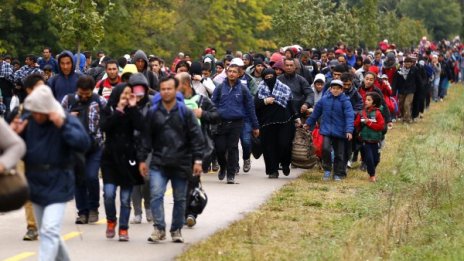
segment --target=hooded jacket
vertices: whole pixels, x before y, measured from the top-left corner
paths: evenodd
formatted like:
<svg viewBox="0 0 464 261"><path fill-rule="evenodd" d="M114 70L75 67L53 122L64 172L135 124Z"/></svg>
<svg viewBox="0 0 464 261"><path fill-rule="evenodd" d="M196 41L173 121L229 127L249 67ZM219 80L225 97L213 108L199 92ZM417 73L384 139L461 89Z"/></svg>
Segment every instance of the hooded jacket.
<svg viewBox="0 0 464 261"><path fill-rule="evenodd" d="M324 95L320 101L316 105L313 112L306 122L308 125L313 126L321 116L320 132L323 136L327 136L341 138L346 138L346 133L353 133L354 129L354 114L352 106L348 97L343 93L338 96L334 96L330 91L328 94Z"/></svg>
<svg viewBox="0 0 464 261"><path fill-rule="evenodd" d="M140 50L137 50L133 57L134 64L137 60L142 59L145 61L145 65L143 71L141 72L146 78L148 82L148 86L152 93L154 91L159 91L159 81L156 75L148 69L148 66L149 62L147 56L144 51Z"/></svg>
<svg viewBox="0 0 464 261"><path fill-rule="evenodd" d="M314 81L311 85L311 87L314 93L314 104L315 104L322 98L324 91L323 93L323 88L319 93L316 89L315 86L315 82L318 81L322 81L323 87L325 84L325 76L321 73L320 73L316 75Z"/></svg>
<svg viewBox="0 0 464 261"><path fill-rule="evenodd" d="M138 170L138 162L136 160L136 144L135 131L142 131L144 127L143 117L137 107L127 107L122 111L117 110L117 106L121 95L127 86L127 83L121 83L113 89L107 104L102 113L100 124L101 130L105 132L106 139L101 161L102 174L104 183L129 186L143 184L143 179Z"/></svg>
<svg viewBox="0 0 464 261"><path fill-rule="evenodd" d="M58 70L59 73L54 76L47 81L47 84L51 89L56 100L61 102L66 95L71 93L75 93L77 90L77 81L81 74L75 71L75 66L72 53L69 51L63 51L58 57L58 65L59 65L61 60L65 57L69 57L71 61L72 65L72 69L69 75L65 76L61 70L60 66L58 66Z"/></svg>

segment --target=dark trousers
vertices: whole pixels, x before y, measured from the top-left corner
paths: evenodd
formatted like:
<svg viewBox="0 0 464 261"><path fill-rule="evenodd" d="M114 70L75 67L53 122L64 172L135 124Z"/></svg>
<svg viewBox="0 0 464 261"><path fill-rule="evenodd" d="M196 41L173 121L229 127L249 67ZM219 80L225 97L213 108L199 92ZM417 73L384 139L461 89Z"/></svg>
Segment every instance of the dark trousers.
<svg viewBox="0 0 464 261"><path fill-rule="evenodd" d="M345 138L340 138L328 136L324 136L323 144L323 148L322 163L324 171L332 171L332 160L331 153L333 148L334 154L334 161L333 163L334 175L341 176L346 176L345 150L346 140Z"/></svg>
<svg viewBox="0 0 464 261"><path fill-rule="evenodd" d="M412 118L414 119L418 117L419 115L419 113L423 113L424 112L425 102L427 91L426 86L423 86L419 88L415 92L412 104Z"/></svg>
<svg viewBox="0 0 464 261"><path fill-rule="evenodd" d="M243 125L243 120L237 121L224 121L218 125L218 132L215 138L215 145L217 158L221 169L227 169L227 178L235 177L235 170L239 160L238 145L239 140Z"/></svg>
<svg viewBox="0 0 464 261"><path fill-rule="evenodd" d="M270 125L260 129L260 135L261 143L265 165L265 171L267 175L277 172L279 167L280 162L283 168L289 167L291 162L292 138L294 135L292 132L293 128L291 122L284 124L280 124Z"/></svg>
<svg viewBox="0 0 464 261"><path fill-rule="evenodd" d="M361 152L363 160L367 167L367 171L370 176L375 176L375 171L376 167L380 161L379 144L380 143L371 143L363 142Z"/></svg>
<svg viewBox="0 0 464 261"><path fill-rule="evenodd" d="M98 211L100 199L100 189L99 176L98 176L102 153L102 148L99 148L94 151L86 155L85 177L82 183L76 185L75 192L75 198L76 206L78 210L78 215L88 215L90 210Z"/></svg>

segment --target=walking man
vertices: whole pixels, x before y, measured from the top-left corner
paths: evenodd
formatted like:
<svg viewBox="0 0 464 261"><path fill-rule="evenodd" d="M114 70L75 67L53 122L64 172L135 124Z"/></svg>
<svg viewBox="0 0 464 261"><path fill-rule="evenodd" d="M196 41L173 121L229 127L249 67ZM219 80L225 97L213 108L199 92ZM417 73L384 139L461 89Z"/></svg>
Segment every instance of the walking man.
<svg viewBox="0 0 464 261"><path fill-rule="evenodd" d="M154 230L147 241L156 242L166 239L166 226L164 208L164 196L169 179L173 190L174 204L170 231L173 242L184 242L181 232L185 220L186 198L188 179L190 175L200 176L202 171L203 145L204 141L199 124L193 112L187 108L183 102L182 94L176 92L180 82L175 77L167 77L160 80L160 93L154 97L152 107L145 118L146 130L143 136L144 142L138 153L139 169L142 175L150 175L151 209L154 219ZM151 151L152 157L149 172L145 160Z"/></svg>

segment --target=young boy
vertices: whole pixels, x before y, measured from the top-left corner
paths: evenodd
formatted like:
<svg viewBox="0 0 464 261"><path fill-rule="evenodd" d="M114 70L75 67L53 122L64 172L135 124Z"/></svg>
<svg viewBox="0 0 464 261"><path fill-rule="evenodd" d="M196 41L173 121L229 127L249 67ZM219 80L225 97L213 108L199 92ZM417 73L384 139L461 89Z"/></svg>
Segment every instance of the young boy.
<svg viewBox="0 0 464 261"><path fill-rule="evenodd" d="M333 176L335 181L340 181L346 176L345 172L346 162L346 154L345 150L346 140L351 141L354 128L354 115L353 108L348 97L344 93L343 82L339 80L332 80L328 93L322 97L320 101L316 105L314 111L306 122L306 128L313 126L320 117L321 119L320 133L324 136L322 161L324 172L323 180L328 181L331 175L332 163L331 151L334 150L334 160L333 164L334 174Z"/></svg>

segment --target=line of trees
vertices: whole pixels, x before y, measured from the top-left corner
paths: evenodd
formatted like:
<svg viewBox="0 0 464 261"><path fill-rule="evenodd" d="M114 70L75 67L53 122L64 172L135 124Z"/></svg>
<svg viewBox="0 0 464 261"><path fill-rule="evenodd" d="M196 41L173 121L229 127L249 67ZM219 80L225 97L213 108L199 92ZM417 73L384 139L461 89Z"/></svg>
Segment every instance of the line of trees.
<svg viewBox="0 0 464 261"><path fill-rule="evenodd" d="M213 46L221 53L228 49L245 51L274 49L281 45L298 44L310 47L328 47L342 41L350 45L375 48L378 42L386 38L400 47L410 47L416 45L421 36L425 35L434 40L463 35L463 14L464 1L456 0L286 0L279 1L265 0L231 0L227 1L215 0L73 0L3 0L0 10L0 53L7 53L16 56L23 56L29 53L40 53L44 45L56 50L69 49L74 51L81 50L95 51L101 49L118 56L138 48L163 57L173 57L180 50L195 57L201 54L205 47Z"/></svg>

